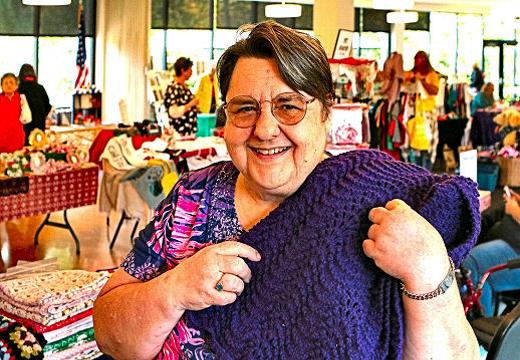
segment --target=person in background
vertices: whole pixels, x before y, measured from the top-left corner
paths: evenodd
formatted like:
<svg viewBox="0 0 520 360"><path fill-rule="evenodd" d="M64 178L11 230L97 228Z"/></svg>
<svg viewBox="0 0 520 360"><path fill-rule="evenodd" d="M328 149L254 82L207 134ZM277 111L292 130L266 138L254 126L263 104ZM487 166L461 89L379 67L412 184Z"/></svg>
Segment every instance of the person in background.
<svg viewBox="0 0 520 360"><path fill-rule="evenodd" d="M482 109L494 106L495 102L494 95L494 84L488 81L482 88L474 98L471 103L471 114L473 115L478 109Z"/></svg>
<svg viewBox="0 0 520 360"><path fill-rule="evenodd" d="M486 271L495 266L505 263L510 260L515 259L520 257L520 195L510 189L511 197L503 195L505 205L503 211L498 211L496 215L503 216L489 228L484 222L479 240L480 244L474 247L471 251L467 259L463 262L463 267L471 271L469 275L474 285L476 285ZM487 317L493 316L496 305L496 296L498 292L516 290L520 290L520 269L514 270L505 270L494 273L485 281L480 300L483 310L483 315Z"/></svg>
<svg viewBox="0 0 520 360"><path fill-rule="evenodd" d="M335 88L325 50L316 38L270 21L241 28L248 36L228 48L219 60L217 71L226 117L224 137L232 162L221 162L184 175L155 212L155 217L137 238L133 249L102 290L94 306L94 324L97 344L104 353L120 359L262 359L295 358L382 359L478 359L478 343L465 317L458 289L453 283L453 262L460 262L476 238L478 227L478 201L475 183L462 177L442 178L413 165L396 161L381 152L370 150L353 151L334 157L326 157L325 148ZM436 228L398 197L407 199L440 228L441 236ZM222 325L222 332L211 332ZM402 280L404 292L398 290Z"/></svg>
<svg viewBox="0 0 520 360"><path fill-rule="evenodd" d="M484 84L484 76L477 63L473 64L473 69L470 78L470 88L473 88L475 92L476 93L480 92L481 89Z"/></svg>
<svg viewBox="0 0 520 360"><path fill-rule="evenodd" d="M195 96L199 101L198 108L201 113L215 113L216 109L218 105L218 92L219 94L218 82L215 71L215 65L212 65L210 73L206 75L201 78L200 83Z"/></svg>
<svg viewBox="0 0 520 360"><path fill-rule="evenodd" d="M51 105L46 90L42 85L38 83L37 76L32 65L26 63L21 66L18 78L20 82L18 90L20 94L25 94L30 109L32 114L32 121L29 123L24 125L25 137L25 145L28 145L28 139L32 130L38 128L45 132L46 124L46 119L51 109Z"/></svg>
<svg viewBox="0 0 520 360"><path fill-rule="evenodd" d="M432 66L427 55L424 51L418 51L414 58L414 67L405 73L405 78L404 85L412 88L416 92L415 105L415 117L413 121L409 120L407 125L410 136L410 146L414 151L414 162L428 169L430 169L436 158L438 139L437 110L436 96L439 91L440 76Z"/></svg>
<svg viewBox="0 0 520 360"><path fill-rule="evenodd" d="M175 78L173 82L167 87L164 102L166 108L170 119L170 123L176 131L182 136L194 135L197 131L197 106L199 101L192 93L186 84L192 75L192 69L193 63L189 58L179 57L174 64Z"/></svg>
<svg viewBox="0 0 520 360"><path fill-rule="evenodd" d="M439 75L433 67L430 62L428 55L423 51L418 51L414 58L414 66L411 70L406 72L405 79L410 82L417 84L420 83L424 89L426 93L420 94L427 99L422 99L428 101L438 93L439 89ZM426 109L429 110L430 106Z"/></svg>
<svg viewBox="0 0 520 360"><path fill-rule="evenodd" d="M0 94L0 153L5 152L13 152L22 149L24 145L25 133L20 118L22 110L20 95L17 90L18 84L17 77L12 73L5 73L1 79L1 85L2 91Z"/></svg>

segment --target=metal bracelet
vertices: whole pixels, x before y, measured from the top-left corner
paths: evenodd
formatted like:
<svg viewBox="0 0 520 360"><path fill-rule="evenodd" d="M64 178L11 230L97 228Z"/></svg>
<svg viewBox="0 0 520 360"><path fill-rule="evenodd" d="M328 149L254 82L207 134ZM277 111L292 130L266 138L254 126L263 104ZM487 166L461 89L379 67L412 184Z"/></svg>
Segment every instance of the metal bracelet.
<svg viewBox="0 0 520 360"><path fill-rule="evenodd" d="M455 278L455 272L454 274L455 267L452 259L449 256L450 267L448 272L446 276L436 289L427 293L419 294L408 291L403 283L401 283L401 289L403 292L403 294L412 299L417 300L428 300L438 296L439 295L444 294L447 290L452 284Z"/></svg>

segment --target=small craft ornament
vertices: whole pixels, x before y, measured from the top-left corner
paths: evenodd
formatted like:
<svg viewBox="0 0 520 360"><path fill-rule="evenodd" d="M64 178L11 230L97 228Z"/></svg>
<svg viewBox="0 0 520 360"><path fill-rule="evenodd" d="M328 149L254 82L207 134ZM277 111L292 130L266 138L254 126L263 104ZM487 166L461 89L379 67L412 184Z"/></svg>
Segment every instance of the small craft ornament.
<svg viewBox="0 0 520 360"><path fill-rule="evenodd" d="M46 141L46 136L44 132L40 129L35 129L30 133L29 138L29 143L33 148L38 149L42 149L45 147Z"/></svg>

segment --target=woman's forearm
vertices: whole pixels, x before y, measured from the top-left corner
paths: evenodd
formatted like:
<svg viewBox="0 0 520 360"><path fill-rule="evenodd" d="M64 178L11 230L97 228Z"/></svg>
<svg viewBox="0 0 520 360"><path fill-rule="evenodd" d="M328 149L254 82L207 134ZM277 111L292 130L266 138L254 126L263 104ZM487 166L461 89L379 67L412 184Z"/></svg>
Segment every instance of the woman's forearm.
<svg viewBox="0 0 520 360"><path fill-rule="evenodd" d="M168 272L148 282L138 282L126 283L112 288L101 294L96 301L94 309L94 325L97 343L103 352L117 359L150 359L156 356L170 332L180 319L184 312L174 306L171 296L171 284L168 280ZM125 273L123 276L131 276Z"/></svg>
<svg viewBox="0 0 520 360"><path fill-rule="evenodd" d="M403 302L405 314L405 334L404 359L420 360L425 359L479 359L479 346L473 331L464 315L459 293L455 281L445 293L428 300L416 300L403 296Z"/></svg>

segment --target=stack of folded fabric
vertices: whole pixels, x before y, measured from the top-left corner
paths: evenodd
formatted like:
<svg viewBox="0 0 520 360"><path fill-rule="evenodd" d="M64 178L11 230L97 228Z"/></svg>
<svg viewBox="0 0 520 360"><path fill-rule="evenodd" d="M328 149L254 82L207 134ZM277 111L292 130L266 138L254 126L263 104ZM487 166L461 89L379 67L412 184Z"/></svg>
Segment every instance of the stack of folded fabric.
<svg viewBox="0 0 520 360"><path fill-rule="evenodd" d="M0 314L16 321L34 333L42 335L45 340L43 351L45 358L60 359L94 359L101 355L94 339L92 315L93 302L110 275L106 272L89 272L81 270L67 270L35 274L20 277L15 279L0 281Z"/></svg>

